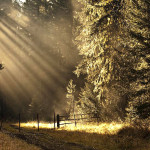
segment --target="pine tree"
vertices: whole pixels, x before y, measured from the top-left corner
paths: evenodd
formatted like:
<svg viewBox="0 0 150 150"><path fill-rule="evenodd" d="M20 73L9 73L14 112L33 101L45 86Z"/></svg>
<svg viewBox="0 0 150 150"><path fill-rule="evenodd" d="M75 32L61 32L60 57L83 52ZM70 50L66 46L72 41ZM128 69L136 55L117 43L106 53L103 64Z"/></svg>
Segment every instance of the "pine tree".
<svg viewBox="0 0 150 150"><path fill-rule="evenodd" d="M140 119L146 119L150 117L150 70L150 29L150 25L149 27L150 21L150 3L146 0L138 0L130 2L127 3L125 11L128 12L128 17L126 13L124 16L126 21L127 31L126 39L125 39L128 50L133 56L137 61L134 66L130 71L130 75L129 78L131 90L129 93L129 97L130 99L127 110L128 112L127 117L130 121Z"/></svg>
<svg viewBox="0 0 150 150"><path fill-rule="evenodd" d="M67 95L66 93L67 102L66 113L69 115L74 115L75 113L75 107L76 103L74 98L75 90L76 85L74 84L72 79L71 79L68 84L67 89Z"/></svg>
<svg viewBox="0 0 150 150"><path fill-rule="evenodd" d="M93 115L97 116L98 114L100 117L100 110L101 110L100 106L96 97L96 93L95 95L92 91L94 87L93 85L89 83L85 83L85 87L80 89L82 90L81 91L79 96L79 100L77 102L77 106L79 114L87 114L86 117L90 117L92 115L93 117Z"/></svg>
<svg viewBox="0 0 150 150"><path fill-rule="evenodd" d="M138 102L136 99L143 99L144 103L149 100L149 89L148 82L150 78L148 70L149 70L149 24L149 13L149 2L145 0L141 0L132 2L127 0L110 0L102 1L90 0L82 1L84 0L79 0L83 6L82 11L78 13L77 18L80 24L77 28L77 36L76 40L78 47L83 58L77 68L75 72L78 76L85 73L87 82L93 85L94 88L90 90L95 96L96 94L97 103L101 106L100 109L101 116L106 119L116 119L117 117L124 118L125 116L125 109L129 101L129 105L133 105L128 109L128 114L132 113L129 110L134 111L135 108L137 113L138 105L133 104ZM85 99L88 99L88 95L83 94L89 89L85 88L81 92ZM84 104L83 109L86 108ZM140 70L139 67L143 67Z"/></svg>
<svg viewBox="0 0 150 150"><path fill-rule="evenodd" d="M108 116L113 113L108 111L107 112L106 108L114 107L120 104L119 103L118 100L122 91L125 87L119 87L120 91L114 93L111 91L115 91L116 85L119 86L117 82L121 78L117 70L120 64L118 64L120 61L122 53L120 51L122 45L118 44L120 39L122 27L122 15L120 11L122 7L121 1L107 0L109 1L92 1L86 0L81 2L84 6L78 17L81 24L76 31L80 33L76 39L78 42L80 53L83 57L82 61L77 67L75 72L78 76L81 74L85 74L87 75L86 79L89 83L93 85L94 87L92 91L94 95L96 95L97 102L101 107L101 113L106 114L102 116ZM112 97L116 99L116 105L112 105L112 100L110 95L116 95Z"/></svg>

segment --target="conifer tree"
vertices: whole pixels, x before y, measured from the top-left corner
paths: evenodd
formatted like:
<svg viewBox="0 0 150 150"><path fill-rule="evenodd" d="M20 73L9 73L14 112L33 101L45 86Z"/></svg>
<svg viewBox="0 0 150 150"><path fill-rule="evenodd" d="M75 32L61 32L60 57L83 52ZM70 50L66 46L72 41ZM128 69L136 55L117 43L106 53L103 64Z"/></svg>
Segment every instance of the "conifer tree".
<svg viewBox="0 0 150 150"><path fill-rule="evenodd" d="M115 94L110 91L114 91L115 87L111 86L111 83L118 79L119 79L118 73L115 67L118 61L114 62L118 56L118 47L119 47L118 43L120 35L121 27L121 18L122 16L120 12L122 5L121 1L115 1L111 0L107 1L92 1L86 0L81 2L84 6L82 10L79 14L79 20L81 24L77 29L80 34L78 35L76 39L79 43L78 43L80 51L80 55L82 55L83 59L81 63L77 66L75 73L79 76L81 74L87 74L86 79L89 83L93 85L93 90L91 91L96 97L97 102L101 107L101 113L104 113L106 117L113 113L112 112L108 112L106 108L110 107L114 107L118 105L118 100L115 106L111 104L112 102L110 94L113 95ZM115 95L119 96L119 92Z"/></svg>
<svg viewBox="0 0 150 150"><path fill-rule="evenodd" d="M75 111L75 104L76 106L74 98L75 90L76 85L74 84L72 79L71 79L68 84L67 89L67 95L66 93L67 102L66 113L69 115L74 115Z"/></svg>
<svg viewBox="0 0 150 150"><path fill-rule="evenodd" d="M150 29L150 25L149 27L150 21L150 3L146 0L135 0L137 1L132 1L128 2L126 6L125 11L128 12L128 16L124 13L126 15L124 15L126 22L125 21L127 28L127 33L124 39L126 46L131 54L137 61L134 66L134 67L130 69L129 81L130 83L129 102L127 110L128 111L127 118L131 121L139 119L148 119L150 116L150 70Z"/></svg>
<svg viewBox="0 0 150 150"><path fill-rule="evenodd" d="M76 40L79 50L80 55L82 55L83 59L77 67L75 72L78 76L85 73L87 82L93 85L94 89L91 89L91 95L96 95L95 99L100 106L100 110L101 116L106 119L108 118L117 119L117 117L124 118L125 116L125 109L129 104L128 113L129 114L136 109L134 113L138 114L138 110L137 99L142 99L146 105L148 110L149 90L148 82L150 78L148 70L149 70L149 6L149 2L145 0L127 1L129 0L107 0L103 1L89 0L79 0L83 6L82 11L78 13L77 18L80 24L77 28L77 36ZM81 94L84 99L88 99L88 95L85 94L89 89L85 87L81 92ZM84 110L86 105L82 105ZM88 103L88 101L84 101L84 103Z"/></svg>

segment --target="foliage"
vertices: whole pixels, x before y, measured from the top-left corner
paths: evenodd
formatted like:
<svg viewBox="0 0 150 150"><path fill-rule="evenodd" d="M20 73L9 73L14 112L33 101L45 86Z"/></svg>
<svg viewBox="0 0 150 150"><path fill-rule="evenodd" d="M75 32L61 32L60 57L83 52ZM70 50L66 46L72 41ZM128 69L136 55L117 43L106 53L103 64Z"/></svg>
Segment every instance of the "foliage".
<svg viewBox="0 0 150 150"><path fill-rule="evenodd" d="M150 71L149 73L150 67L150 37L149 39L150 32L149 28L150 18L149 19L150 14L149 10L150 4L149 2L141 0L139 0L134 3L133 2L129 2L124 11L129 12L129 15L125 14L125 18L127 26L127 33L128 33L126 37L125 43L128 50L137 62L134 66L134 67L130 69L129 79L130 86L129 99L130 97L129 104L127 110L128 111L127 118L128 119L132 120L139 119L145 119L150 117L149 111L150 99L150 87L149 83L150 79Z"/></svg>
<svg viewBox="0 0 150 150"><path fill-rule="evenodd" d="M92 90L93 89L92 85L91 85L87 83L85 83L85 87L81 89L81 93L80 94L78 103L77 103L80 114L87 114L91 113L96 114L98 113L100 109L99 106L97 99L95 95L93 95Z"/></svg>
<svg viewBox="0 0 150 150"><path fill-rule="evenodd" d="M118 52L117 47L121 46L114 42L119 39L119 34L121 26L120 22L121 18L120 11L121 5L120 1L116 3L112 1L105 1L100 2L92 1L81 1L85 8L83 8L79 18L81 25L76 30L81 33L77 36L76 40L78 41L78 48L80 49L80 53L83 57L82 61L77 67L75 72L78 76L81 74L86 74L87 76L86 78L89 83L93 85L93 88L91 92L95 95L95 99L97 100L97 104L101 106L100 113L105 112L106 108L110 107L114 107L114 105L111 105L111 100L109 96L109 90L112 88L116 88L116 84L111 85L112 82L117 83L120 77L116 69L117 64L119 68L119 60L117 61L118 56ZM113 113L110 108L110 112L104 113L103 116L108 116ZM111 94L114 95L114 93Z"/></svg>
<svg viewBox="0 0 150 150"><path fill-rule="evenodd" d="M66 112L68 115L72 115L74 113L75 109L75 98L74 100L75 89L76 85L74 84L72 79L71 79L68 84L67 88L67 92L66 97L68 100L67 101Z"/></svg>
<svg viewBox="0 0 150 150"><path fill-rule="evenodd" d="M130 116L129 114L136 108L137 100L142 99L143 103L149 101L149 89L148 82L150 78L149 69L149 29L148 25L149 21L149 12L148 10L149 6L149 2L140 0L133 2L118 0L97 1L93 0L79 0L83 6L82 11L77 13L76 19L78 19L80 24L77 28L76 33L77 36L75 41L78 46L79 53L83 58L76 68L75 73L78 77L82 74L86 74L86 80L94 88L90 88L90 95L95 95L94 99L97 103L97 107L99 107L99 111L103 119L115 119L119 118L123 119L125 116L127 104L129 101L128 112L128 117ZM81 101L85 103L82 107L86 110L85 104L88 105L90 100L91 103L93 100L89 99L89 89L86 84L84 90L81 90ZM94 110L92 105L89 105L91 110ZM138 115L137 110L134 114Z"/></svg>

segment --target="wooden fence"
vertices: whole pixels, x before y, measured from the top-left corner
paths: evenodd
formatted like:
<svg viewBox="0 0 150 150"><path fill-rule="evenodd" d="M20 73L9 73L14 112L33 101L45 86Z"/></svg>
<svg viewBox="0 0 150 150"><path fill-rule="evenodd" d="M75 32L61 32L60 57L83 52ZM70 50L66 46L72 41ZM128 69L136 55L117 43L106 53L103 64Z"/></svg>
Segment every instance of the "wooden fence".
<svg viewBox="0 0 150 150"><path fill-rule="evenodd" d="M57 115L57 128L60 128L61 125L71 124L75 124L76 127L77 125L77 123L82 122L94 122L92 121L96 119L97 122L99 122L100 118L99 116L95 116L93 113L89 113L87 114L76 114L71 116L74 118L72 118L69 116L62 116L58 114Z"/></svg>
<svg viewBox="0 0 150 150"><path fill-rule="evenodd" d="M58 113L56 117L55 115L55 111L54 114L54 130L56 127L56 122L57 124L57 128L61 128L59 127L64 125L71 124L75 124L76 127L77 125L77 123L82 122L90 122L94 121L90 119L94 119L95 121L95 118L98 123L100 118L99 116L95 116L95 115L91 113L83 114L76 114L71 116L74 118L70 118L72 117L70 116L65 115L67 116L63 115L59 115ZM39 132L40 128L40 123L39 114L37 114L37 129ZM21 119L21 115L19 112L19 126L18 128L20 133L20 125Z"/></svg>
<svg viewBox="0 0 150 150"><path fill-rule="evenodd" d="M18 118L18 129L20 133L21 127L21 113L19 113ZM37 129L39 132L40 127L40 123L39 114L36 115L37 121Z"/></svg>
<svg viewBox="0 0 150 150"><path fill-rule="evenodd" d="M78 123L89 122L95 121L95 118L98 123L100 118L98 117L100 116L95 116L97 115L91 113L83 114L77 114L70 116L57 114L56 116L54 111L54 117L53 115L54 119L53 121L54 125L54 129L55 129L57 125L57 128L61 128L59 127L71 124L74 124L76 127ZM20 112L18 115L18 130L20 133L21 129L21 125L22 117ZM40 129L40 116L37 112L36 116L37 126L37 131L41 130ZM3 118L0 123L0 129L2 129Z"/></svg>

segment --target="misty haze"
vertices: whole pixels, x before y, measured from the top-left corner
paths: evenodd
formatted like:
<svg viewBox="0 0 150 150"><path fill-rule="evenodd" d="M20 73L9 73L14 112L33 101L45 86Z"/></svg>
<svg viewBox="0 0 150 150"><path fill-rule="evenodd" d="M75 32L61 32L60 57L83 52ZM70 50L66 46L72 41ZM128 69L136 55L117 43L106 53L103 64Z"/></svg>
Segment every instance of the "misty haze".
<svg viewBox="0 0 150 150"><path fill-rule="evenodd" d="M41 113L48 117L51 117L51 113L54 111L54 107L61 111L62 111L61 105L65 104L66 87L72 75L72 72L77 61L77 52L75 51L75 47L72 42L72 7L71 2L67 0L62 3L60 2L51 1L46 3L47 7L45 7L45 3L37 4L33 1L30 1L28 4L25 0L19 1L20 0L11 2L9 1L1 1L0 18L1 16L0 29L0 54L1 52L0 61L5 65L5 69L1 72L0 79L1 95L5 102L5 109L9 109L9 113L14 115L19 113L25 113L27 116L33 109L33 111Z"/></svg>
<svg viewBox="0 0 150 150"><path fill-rule="evenodd" d="M150 150L150 4L149 0L0 0L0 150L95 150Z"/></svg>

